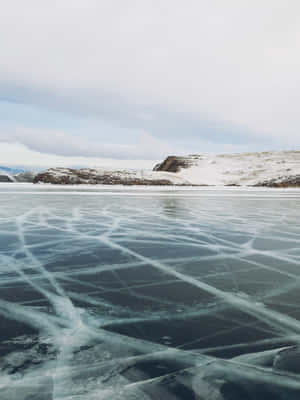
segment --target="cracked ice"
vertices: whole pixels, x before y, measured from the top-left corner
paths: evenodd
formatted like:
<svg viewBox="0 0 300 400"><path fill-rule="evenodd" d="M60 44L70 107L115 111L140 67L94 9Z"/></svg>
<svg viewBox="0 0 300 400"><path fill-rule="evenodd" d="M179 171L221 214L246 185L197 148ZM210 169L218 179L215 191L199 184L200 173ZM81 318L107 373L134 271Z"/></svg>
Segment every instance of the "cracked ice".
<svg viewBox="0 0 300 400"><path fill-rule="evenodd" d="M1 400L15 400L182 399L225 400L250 399L300 399L300 312L299 308L300 266L300 227L298 220L300 209L300 192L296 190L228 190L164 188L120 188L54 187L11 184L0 186L0 380Z"/></svg>

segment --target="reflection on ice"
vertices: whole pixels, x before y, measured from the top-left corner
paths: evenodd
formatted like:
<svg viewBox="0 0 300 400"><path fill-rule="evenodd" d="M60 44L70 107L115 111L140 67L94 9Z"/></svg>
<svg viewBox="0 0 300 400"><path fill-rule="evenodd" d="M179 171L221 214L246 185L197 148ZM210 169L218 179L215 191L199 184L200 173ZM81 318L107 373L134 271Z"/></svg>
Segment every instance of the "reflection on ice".
<svg viewBox="0 0 300 400"><path fill-rule="evenodd" d="M299 192L248 192L218 191L158 190L154 191L130 190L128 196L119 189L113 191L81 189L70 196L60 189L39 188L30 191L18 188L0 190L0 338L0 380L1 400L14 400L183 399L224 400L285 399L300 399L300 313L299 309L300 263L300 228L297 222L300 208Z"/></svg>

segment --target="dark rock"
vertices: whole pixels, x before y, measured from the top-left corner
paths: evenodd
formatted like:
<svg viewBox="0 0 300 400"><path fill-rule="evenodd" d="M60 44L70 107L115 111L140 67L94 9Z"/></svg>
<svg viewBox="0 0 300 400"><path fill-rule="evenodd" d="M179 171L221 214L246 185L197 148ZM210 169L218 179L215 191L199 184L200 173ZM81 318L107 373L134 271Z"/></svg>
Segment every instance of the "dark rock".
<svg viewBox="0 0 300 400"><path fill-rule="evenodd" d="M279 188L294 187L300 187L300 175L293 175L295 176L283 177L278 177L275 179L267 180L254 185L256 187L275 187Z"/></svg>
<svg viewBox="0 0 300 400"><path fill-rule="evenodd" d="M201 157L197 155L193 155L186 157L172 156L168 156L163 162L158 164L154 166L153 171L163 171L176 173L176 172L180 171L181 168L188 168L194 164L195 160L197 160Z"/></svg>

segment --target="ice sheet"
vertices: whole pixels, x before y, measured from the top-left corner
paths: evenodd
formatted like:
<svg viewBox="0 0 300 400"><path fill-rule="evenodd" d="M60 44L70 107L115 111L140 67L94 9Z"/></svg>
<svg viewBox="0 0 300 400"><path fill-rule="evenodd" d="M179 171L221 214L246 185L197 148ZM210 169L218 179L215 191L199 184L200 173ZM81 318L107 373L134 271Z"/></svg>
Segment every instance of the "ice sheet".
<svg viewBox="0 0 300 400"><path fill-rule="evenodd" d="M300 192L296 190L243 190L111 188L63 188L12 184L0 186L0 400L184 399L226 400L239 399L300 399L300 313L299 306L300 266L300 226L298 222L300 207Z"/></svg>

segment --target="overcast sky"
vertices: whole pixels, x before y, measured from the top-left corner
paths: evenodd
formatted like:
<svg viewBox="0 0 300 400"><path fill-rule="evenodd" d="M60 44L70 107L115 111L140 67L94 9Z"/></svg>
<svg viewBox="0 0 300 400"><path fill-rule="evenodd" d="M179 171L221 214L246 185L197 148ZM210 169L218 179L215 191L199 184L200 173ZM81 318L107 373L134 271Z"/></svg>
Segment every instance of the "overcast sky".
<svg viewBox="0 0 300 400"><path fill-rule="evenodd" d="M1 1L0 24L0 164L29 165L95 163L116 166L147 166L169 154L300 149L300 0L294 0L29 0Z"/></svg>

